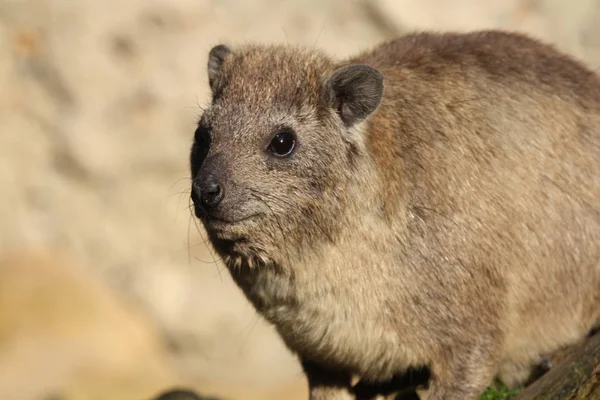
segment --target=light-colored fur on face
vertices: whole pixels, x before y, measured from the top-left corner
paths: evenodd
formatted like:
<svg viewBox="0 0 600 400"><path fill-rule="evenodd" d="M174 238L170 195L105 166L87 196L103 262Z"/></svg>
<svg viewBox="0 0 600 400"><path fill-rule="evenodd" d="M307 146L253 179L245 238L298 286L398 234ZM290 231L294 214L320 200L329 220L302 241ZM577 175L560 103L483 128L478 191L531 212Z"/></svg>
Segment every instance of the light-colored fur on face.
<svg viewBox="0 0 600 400"><path fill-rule="evenodd" d="M314 399L352 398L345 376L358 375L365 381L383 382L411 367L429 366L432 381L421 397L431 400L473 400L498 376L510 386L522 384L541 355L582 339L600 317L600 78L586 67L548 46L518 34L495 32L478 32L467 34L417 34L391 41L340 63L317 51L281 46L222 47L210 56L209 73L214 97L199 123L211 139L202 158L196 144L192 150L192 178L215 172L226 192L218 212L232 220L253 217L236 223L218 225L202 217L215 249L227 263L233 278L259 312L276 327L287 346L302 359ZM296 132L297 146L290 158L274 158L263 150L282 125ZM354 69L332 84L337 70L363 64L372 69ZM383 91L378 90L375 70L383 77ZM345 85L359 75L360 85ZM353 101L366 101L353 108Z"/></svg>

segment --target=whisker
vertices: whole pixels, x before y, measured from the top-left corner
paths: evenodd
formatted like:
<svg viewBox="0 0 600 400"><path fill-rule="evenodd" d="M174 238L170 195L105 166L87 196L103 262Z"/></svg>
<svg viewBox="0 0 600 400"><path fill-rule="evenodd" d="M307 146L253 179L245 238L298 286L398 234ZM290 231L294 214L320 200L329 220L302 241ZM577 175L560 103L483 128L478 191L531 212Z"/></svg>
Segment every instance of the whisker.
<svg viewBox="0 0 600 400"><path fill-rule="evenodd" d="M285 29L285 27L281 26L281 28L284 33L284 35L286 39L286 45L289 45L289 42L287 33Z"/></svg>
<svg viewBox="0 0 600 400"><path fill-rule="evenodd" d="M197 231L200 237L212 258L213 260L212 264L219 265L218 264L218 262L211 248L211 246L208 242L208 238L203 236L202 231L203 231L198 224L193 213L192 209L193 205L191 203L191 197L189 200L190 203L188 208L189 208L191 216L191 218L193 221ZM207 264L211 264L210 262L203 261L198 259L198 261L200 261ZM188 244L188 251L189 249L189 242ZM219 272L218 270L219 274L220 276L220 270Z"/></svg>
<svg viewBox="0 0 600 400"><path fill-rule="evenodd" d="M186 191L182 191L180 194L177 204L176 214L176 218L175 222L177 222L177 221L179 214L182 200L185 194L191 195L189 194L192 192Z"/></svg>
<svg viewBox="0 0 600 400"><path fill-rule="evenodd" d="M191 266L191 249L190 242L191 224L191 220L193 217L194 216L190 214L190 216L188 222L187 248L188 254L188 268L192 267Z"/></svg>
<svg viewBox="0 0 600 400"><path fill-rule="evenodd" d="M177 195L181 196L182 195L191 193L190 190L186 189L187 190L184 190L167 195L167 199Z"/></svg>
<svg viewBox="0 0 600 400"><path fill-rule="evenodd" d="M330 16L333 2L330 2L325 12L325 17L322 24L321 28L313 45L313 47L316 47L318 42L319 41L322 34L323 33Z"/></svg>
<svg viewBox="0 0 600 400"><path fill-rule="evenodd" d="M252 332L256 326L258 322L260 317L258 313L254 312L254 317L248 325L243 331L242 333L243 339L241 343L238 351L240 355L247 343L250 337Z"/></svg>
<svg viewBox="0 0 600 400"><path fill-rule="evenodd" d="M170 187L171 188L176 185L180 182L184 180L192 181L190 180L193 180L189 177L185 177L181 178L174 182Z"/></svg>
<svg viewBox="0 0 600 400"><path fill-rule="evenodd" d="M201 104L198 98L198 95L196 94L195 102L197 106L201 113L205 111L205 107Z"/></svg>
<svg viewBox="0 0 600 400"><path fill-rule="evenodd" d="M197 257L194 257L195 260L200 262L204 264L210 264L215 265L217 272L212 277L214 278L218 276L220 281L222 282L222 273L223 267L221 263L215 260L216 261L205 261Z"/></svg>

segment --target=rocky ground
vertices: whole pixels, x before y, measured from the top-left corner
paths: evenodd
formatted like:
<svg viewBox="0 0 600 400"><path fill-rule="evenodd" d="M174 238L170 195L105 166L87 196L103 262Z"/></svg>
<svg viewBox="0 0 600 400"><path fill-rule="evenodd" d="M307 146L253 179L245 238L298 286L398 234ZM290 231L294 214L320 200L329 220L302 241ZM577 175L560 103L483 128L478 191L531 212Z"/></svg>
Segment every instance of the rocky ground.
<svg viewBox="0 0 600 400"><path fill-rule="evenodd" d="M13 400L143 399L170 385L193 384L203 392L223 395L232 399L303 399L306 393L298 365L271 330L257 316L205 245L189 212L187 154L201 104L207 100L206 53L214 44L254 41L315 45L340 58L390 37L415 29L460 30L497 27L522 30L549 41L600 68L600 0L502 0L484 2L477 0L219 0L4 0L0 1L0 294L0 398Z"/></svg>

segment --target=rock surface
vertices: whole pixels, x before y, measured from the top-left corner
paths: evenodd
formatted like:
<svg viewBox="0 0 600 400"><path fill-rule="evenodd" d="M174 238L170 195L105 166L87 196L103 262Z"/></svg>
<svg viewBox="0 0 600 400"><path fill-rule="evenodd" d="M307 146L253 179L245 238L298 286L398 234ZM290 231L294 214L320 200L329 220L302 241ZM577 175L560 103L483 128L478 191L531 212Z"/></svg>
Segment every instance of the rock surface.
<svg viewBox="0 0 600 400"><path fill-rule="evenodd" d="M18 400L49 399L53 396L62 399L119 399L147 398L165 385L177 383L178 379L173 372L173 361L156 334L149 319L129 305L126 300L106 287L89 268L78 267L59 251L29 251L25 252L14 251L0 258L0 398Z"/></svg>
<svg viewBox="0 0 600 400"><path fill-rule="evenodd" d="M15 332L16 315L29 321L19 328L19 341L0 334L0 361L0 390L12 390L13 375L30 371L34 394L54 391L53 382L64 380L66 399L91 398L102 389L89 389L84 376L72 371L81 363L106 370L114 383L140 379L168 384L182 380L197 382L202 393L227 395L237 399L270 399L304 397L304 382L298 366L271 329L259 319L207 247L189 212L187 154L201 105L207 101L206 54L214 44L253 41L315 45L340 58L390 37L415 29L471 29L497 27L522 30L538 35L600 68L600 1L514 0L482 2L478 0L254 0L131 0L127 1L3 0L0 4L0 206L0 253L42 246L68 253L70 263L89 269L90 274L79 282L81 272L69 269L59 273L75 288L104 284L106 289L78 289L61 291L53 268L54 255L29 255L25 249L7 264L22 265L31 273L10 277L30 288L44 285L37 274L49 274L48 287L66 295L52 319L47 319L7 282L10 299L0 301L0 332ZM128 375L127 363L135 361L141 350L135 350L136 335L141 335L140 346L151 346L148 365L159 364L156 369ZM52 353L65 364L55 368L29 368L38 357L52 358ZM82 322L84 312L67 308L68 300L95 309L95 300L105 305ZM163 356L174 361L168 368L156 360ZM99 353L108 360L93 365ZM143 315L147 322L136 322L136 315ZM40 339L29 339L33 333L40 332Z"/></svg>

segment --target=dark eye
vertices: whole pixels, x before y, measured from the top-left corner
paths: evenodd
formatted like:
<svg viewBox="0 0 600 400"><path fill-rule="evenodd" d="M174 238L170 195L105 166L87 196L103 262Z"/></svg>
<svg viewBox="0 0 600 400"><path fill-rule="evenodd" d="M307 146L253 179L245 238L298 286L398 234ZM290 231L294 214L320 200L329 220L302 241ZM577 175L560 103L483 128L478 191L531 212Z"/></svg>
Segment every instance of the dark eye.
<svg viewBox="0 0 600 400"><path fill-rule="evenodd" d="M292 131L285 130L279 132L271 141L267 150L274 155L281 157L286 156L292 153L295 147L296 141L296 137Z"/></svg>
<svg viewBox="0 0 600 400"><path fill-rule="evenodd" d="M190 161L192 169L192 173L195 175L203 163L208 153L210 148L210 144L211 140L209 128L205 124L200 124L196 130L194 136L194 142L192 148L190 157Z"/></svg>

